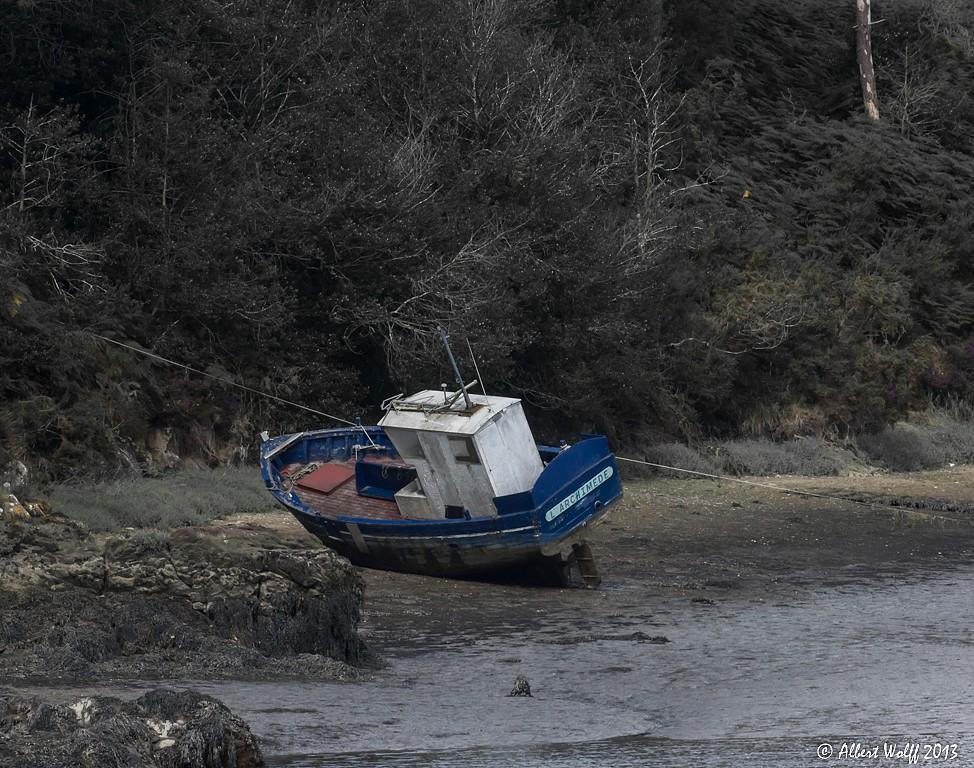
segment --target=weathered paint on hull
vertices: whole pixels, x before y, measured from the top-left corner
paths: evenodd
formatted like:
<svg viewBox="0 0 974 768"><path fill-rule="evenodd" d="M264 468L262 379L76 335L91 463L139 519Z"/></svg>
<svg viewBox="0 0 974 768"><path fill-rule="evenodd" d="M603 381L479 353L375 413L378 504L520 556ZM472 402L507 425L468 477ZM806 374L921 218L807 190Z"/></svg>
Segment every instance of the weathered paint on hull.
<svg viewBox="0 0 974 768"><path fill-rule="evenodd" d="M543 547L538 527L529 524L526 530L509 529L467 538L462 535L447 535L431 538L375 536L362 532L360 526L353 522L341 523L306 514L293 508L288 508L303 527L332 549L345 556L355 565L367 568L425 575L459 578L525 570L538 566L560 566L562 553L566 555L577 541L606 514L608 507L603 507L600 514L588 518L553 544Z"/></svg>
<svg viewBox="0 0 974 768"><path fill-rule="evenodd" d="M494 532L466 540L461 536L446 536L423 538L412 536L407 537L377 536L362 532L357 523L326 520L290 509L301 524L327 546L343 555L356 565L368 568L418 574L452 577L475 576L497 571L512 570L543 559L536 529L531 525L527 530Z"/></svg>
<svg viewBox="0 0 974 768"><path fill-rule="evenodd" d="M495 499L496 514L462 519L419 520L405 519L388 520L347 516L325 516L305 507L298 495L280 487L278 468L292 461L347 460L352 449L353 430L329 430L271 439L262 455L262 471L268 488L277 501L290 511L306 529L327 545L361 567L447 577L468 577L522 570L545 564L556 565L623 494L615 463L604 436L589 436L551 460L530 492ZM373 439L383 443L388 440L379 428L368 428Z"/></svg>
<svg viewBox="0 0 974 768"><path fill-rule="evenodd" d="M382 570L450 577L476 576L495 571L510 570L542 557L540 548L534 542L523 544L504 543L502 535L481 544L462 544L455 540L410 538L388 539L380 542L370 537L360 537L360 544L356 544L350 535L341 537L339 542L316 521L298 518L302 525L325 544L351 560L355 565Z"/></svg>

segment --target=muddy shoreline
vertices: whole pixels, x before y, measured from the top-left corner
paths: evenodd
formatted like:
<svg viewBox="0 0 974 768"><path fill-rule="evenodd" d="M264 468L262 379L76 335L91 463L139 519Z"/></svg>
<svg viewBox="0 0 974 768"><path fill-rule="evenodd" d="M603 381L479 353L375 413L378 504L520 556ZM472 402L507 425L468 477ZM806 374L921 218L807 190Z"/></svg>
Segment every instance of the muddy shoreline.
<svg viewBox="0 0 974 768"><path fill-rule="evenodd" d="M62 678L66 681L148 679L368 678L391 639L408 634L431 638L494 618L542 626L549 612L575 611L579 625L598 622L602 610L626 596L619 608L676 602L695 614L719 602L748 603L817 589L855 578L922 572L967 559L974 547L974 465L928 472L823 478L791 477L753 478L757 482L835 497L851 497L897 507L876 508L850 502L800 496L729 482L661 478L627 481L624 499L592 533L591 542L604 582L596 591L440 579L352 568L321 545L284 511L243 514L167 533L129 530L95 535L58 516L3 524L0 606L6 620L0 631L0 677L9 681ZM125 633L147 621L161 624L151 632Z"/></svg>
<svg viewBox="0 0 974 768"><path fill-rule="evenodd" d="M604 584L597 591L449 580L373 571L351 571L343 589L361 601L361 621L350 623L359 657L261 649L253 631L245 643L222 627L215 656L211 646L157 648L86 663L73 671L45 676L43 664L50 664L50 637L34 645L25 637L0 654L0 675L12 689L43 687L45 696L78 696L88 689L109 689L161 677L204 690L249 722L274 765L331 766L334 755L347 751L448 750L505 741L504 728L524 731L517 738L530 741L581 706L589 718L561 734L568 741L639 736L627 749L649 749L655 733L694 733L682 720L688 710L678 700L670 713L634 711L617 690L645 687L652 698L661 684L680 692L706 654L728 652L737 660L711 674L737 676L733 664L750 665L751 621L799 611L783 625L808 620L798 607L822 603L822 610L847 593L895 591L900 585L935 584L974 563L974 467L956 467L934 472L830 478L775 477L760 480L784 487L897 505L883 509L735 484L665 479L628 481L625 498L591 536ZM194 545L251 555L269 548L306 562L329 556L288 514L275 511L235 516L174 534L168 545L170 556L187 537ZM532 681L534 709L507 723L514 709L506 695L518 673ZM779 626L785 656L779 663L780 682L790 683L791 661L808 652L803 635L792 636ZM180 601L134 592L132 605L147 601L162 615ZM468 723L456 713L480 708L487 713ZM879 602L872 620L879 622L894 603ZM205 615L190 603L182 608L199 620ZM870 597L849 610L873 610ZM648 679L676 664L660 682ZM103 594L87 607L114 599ZM54 618L42 611L40 624Z"/></svg>
<svg viewBox="0 0 974 768"><path fill-rule="evenodd" d="M606 615L651 612L654 606L698 616L717 605L741 606L799 596L846 583L936 572L971 560L974 549L974 467L965 466L931 472L827 478L786 477L754 478L757 482L832 496L854 495L860 499L899 503L900 508L880 509L843 501L804 497L736 483L669 479L627 481L624 499L594 531L590 541L603 578L601 590L547 590L514 585L442 580L365 570L366 600L362 630L367 642L381 654L405 631L433 640L439 632L456 635L492 624L532 626L543 632L545 625L569 614L582 635L596 635Z"/></svg>

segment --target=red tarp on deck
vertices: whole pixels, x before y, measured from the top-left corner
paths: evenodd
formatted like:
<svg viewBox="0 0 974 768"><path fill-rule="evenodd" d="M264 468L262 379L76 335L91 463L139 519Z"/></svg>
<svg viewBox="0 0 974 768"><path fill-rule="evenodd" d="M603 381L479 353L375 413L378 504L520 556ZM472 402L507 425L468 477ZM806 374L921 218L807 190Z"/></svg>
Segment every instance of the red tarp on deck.
<svg viewBox="0 0 974 768"><path fill-rule="evenodd" d="M356 473L353 465L334 463L326 463L316 470L301 478L297 483L299 487L327 494L333 491L353 477Z"/></svg>

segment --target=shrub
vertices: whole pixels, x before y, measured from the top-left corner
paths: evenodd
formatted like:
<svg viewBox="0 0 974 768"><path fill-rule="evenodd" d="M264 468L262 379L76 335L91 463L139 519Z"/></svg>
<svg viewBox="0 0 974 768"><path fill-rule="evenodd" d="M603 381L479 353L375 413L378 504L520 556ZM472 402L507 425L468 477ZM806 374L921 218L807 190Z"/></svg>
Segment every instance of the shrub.
<svg viewBox="0 0 974 768"><path fill-rule="evenodd" d="M912 425L901 423L874 433L864 433L857 438L857 446L870 459L893 471L914 471L943 465L946 454L934 444L927 431Z"/></svg>
<svg viewBox="0 0 974 768"><path fill-rule="evenodd" d="M653 468L652 475L659 476L688 478L688 473L675 470L680 469L709 474L715 474L719 472L718 467L697 450L683 443L674 442L655 445L643 451L643 458L654 463L676 468L674 470Z"/></svg>
<svg viewBox="0 0 974 768"><path fill-rule="evenodd" d="M706 453L694 449L682 443L662 443L643 450L640 455L648 461L676 468L711 474L736 475L758 475L791 474L815 476L837 475L861 463L852 452L813 437L801 437L788 441L776 442L766 438L747 439L709 443L705 447ZM627 477L665 476L670 477L693 477L688 473L664 469L637 469L627 464L625 468Z"/></svg>
<svg viewBox="0 0 974 768"><path fill-rule="evenodd" d="M788 441L776 442L766 438L756 438L722 442L712 445L716 462L722 473L738 475L759 475L790 474L816 476L835 475L857 463L854 455L850 452L814 437L800 437Z"/></svg>
<svg viewBox="0 0 974 768"><path fill-rule="evenodd" d="M860 451L870 459L893 471L914 471L939 467L949 463L968 463L974 461L974 422L969 419L970 407L963 403L953 402L941 407L934 407L923 413L915 416L912 423L899 423L875 433L862 434L857 439L857 445Z"/></svg>
<svg viewBox="0 0 974 768"><path fill-rule="evenodd" d="M917 429L926 434L932 445L941 455L940 463L969 463L974 461L974 422L968 417L960 418L961 411L955 407L946 409L935 409L928 413L927 422L917 425Z"/></svg>

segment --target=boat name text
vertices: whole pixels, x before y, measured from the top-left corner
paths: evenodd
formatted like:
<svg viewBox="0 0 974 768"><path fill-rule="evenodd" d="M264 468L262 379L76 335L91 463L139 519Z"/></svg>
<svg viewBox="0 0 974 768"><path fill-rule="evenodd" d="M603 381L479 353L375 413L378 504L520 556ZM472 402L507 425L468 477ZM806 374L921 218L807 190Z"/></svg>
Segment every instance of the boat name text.
<svg viewBox="0 0 974 768"><path fill-rule="evenodd" d="M548 510L545 515L545 519L550 522L561 515L565 511L573 506L607 480L613 475L613 469L610 465L600 472L555 506Z"/></svg>

